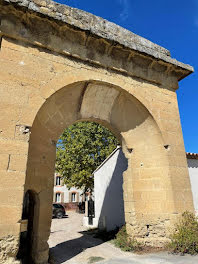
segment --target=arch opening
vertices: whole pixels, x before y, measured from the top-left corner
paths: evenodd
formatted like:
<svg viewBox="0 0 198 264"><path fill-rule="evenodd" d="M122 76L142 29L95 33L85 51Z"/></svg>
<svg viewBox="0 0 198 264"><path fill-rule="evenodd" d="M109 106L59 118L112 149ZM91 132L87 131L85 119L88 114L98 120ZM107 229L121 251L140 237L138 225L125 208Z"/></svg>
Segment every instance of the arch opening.
<svg viewBox="0 0 198 264"><path fill-rule="evenodd" d="M125 224L123 192L123 173L127 168L127 161L123 153L116 137L105 127L99 123L87 121L81 121L75 123L64 130L57 143L56 165L55 174L55 182L53 200L53 216L50 237L48 241L50 248L50 255L56 262L59 253L66 262L71 258L77 261L76 258L80 258L79 254L85 249L90 247L90 239L92 247L96 246L93 236L86 236L88 230L94 229L94 232L109 231L113 232ZM66 207L66 217L62 214L61 231L58 238L56 233L61 222L57 220L60 206ZM77 249L70 251L71 244ZM70 226L72 233L68 230L68 226ZM61 184L59 179L61 175Z"/></svg>
<svg viewBox="0 0 198 264"><path fill-rule="evenodd" d="M70 125L80 121L95 121L109 128L117 137L120 141L123 152L128 161L128 167L123 176L125 219L127 227L127 232L136 236L150 243L155 235L155 231L148 233L147 226L155 220L157 214L162 215L162 221L167 218L169 208L161 211L159 199L166 209L167 205L165 199L166 193L172 191L170 182L167 190L167 181L163 180L168 172L168 165L167 156L160 131L155 121L147 109L133 96L125 92L119 87L115 87L108 83L90 81L74 83L63 88L55 93L49 98L45 102L37 114L32 127L29 148L25 189L31 189L38 193L40 203L37 222L35 238L33 247L34 259L39 263L41 256L40 252L43 251L42 258L48 258L48 246L47 241L50 233L51 217L51 210L50 201L52 204L53 198L54 171L56 156L56 143L63 130ZM166 226L160 223L162 232L165 232ZM158 213L151 203L157 206ZM159 239L156 239L156 243L159 243Z"/></svg>

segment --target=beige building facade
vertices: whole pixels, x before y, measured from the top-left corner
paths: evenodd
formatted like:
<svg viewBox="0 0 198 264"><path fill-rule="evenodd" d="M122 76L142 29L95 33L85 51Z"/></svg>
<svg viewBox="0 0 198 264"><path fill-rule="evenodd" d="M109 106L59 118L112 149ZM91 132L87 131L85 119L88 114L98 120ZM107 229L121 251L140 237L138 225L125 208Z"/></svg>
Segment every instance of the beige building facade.
<svg viewBox="0 0 198 264"><path fill-rule="evenodd" d="M52 209L56 147L57 140L66 127L78 121L89 120L98 122L109 128L118 138L128 162L128 167L123 176L124 203L125 217L128 234L150 245L163 246L167 239L174 222L184 210L193 211L192 195L185 153L176 93L178 82L192 72L193 68L171 58L169 51L112 23L85 12L49 1L29 0L0 0L0 126L0 168L1 172L0 193L1 200L0 209L0 263L20 263L21 256L18 252L21 245L20 239L23 232L28 232L27 259L36 264L43 264L48 262L49 247L47 242L50 232ZM29 204L28 210L23 208L24 204ZM28 219L28 227L24 226Z"/></svg>
<svg viewBox="0 0 198 264"><path fill-rule="evenodd" d="M74 187L71 187L69 190L67 187L59 174L55 173L54 178L54 186L53 191L54 193L53 198L53 202L56 203L60 203L65 207L66 211L73 210L75 211L79 209L78 205L79 203L85 201L86 195L87 194L84 194L83 190L78 189Z"/></svg>

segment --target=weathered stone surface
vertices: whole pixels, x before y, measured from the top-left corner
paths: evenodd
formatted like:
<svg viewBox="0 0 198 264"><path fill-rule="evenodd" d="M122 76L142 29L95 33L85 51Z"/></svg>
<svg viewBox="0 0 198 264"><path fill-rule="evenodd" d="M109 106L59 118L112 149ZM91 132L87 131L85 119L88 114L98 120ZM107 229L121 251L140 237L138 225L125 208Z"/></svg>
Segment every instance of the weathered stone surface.
<svg viewBox="0 0 198 264"><path fill-rule="evenodd" d="M84 11L64 5L59 4L52 1L46 0L41 1L19 0L2 0L8 3L13 3L16 5L26 7L31 11L37 12L48 16L58 20L61 20L66 23L81 29L84 30L106 39L118 42L124 46L138 51L147 53L154 56L159 56L159 52L170 57L170 52L164 48L157 45L148 40L141 37L121 27L102 18L93 15Z"/></svg>
<svg viewBox="0 0 198 264"><path fill-rule="evenodd" d="M19 242L17 237L12 236L8 236L0 239L0 264L12 264L10 263L16 264L20 264L20 261L16 261L15 258L16 254L17 254Z"/></svg>
<svg viewBox="0 0 198 264"><path fill-rule="evenodd" d="M56 143L63 130L68 126L80 120L89 120L101 123L113 131L120 141L124 153L128 160L128 168L123 175L123 182L125 209L125 218L129 235L134 236L150 245L161 246L167 241L170 229L177 218L184 210L193 210L192 198L179 115L176 92L179 80L191 72L192 68L173 61L166 50L93 15L48 1L10 1L0 0L0 12L1 16L0 31L1 40L0 59L1 66L0 77L0 167L2 179L0 186L1 203L0 208L0 238L3 244L0 256L1 261L8 264L16 254L20 232L23 199L25 192L31 189L35 200L34 234L32 255L36 264L46 263L48 258L48 246L47 241L50 234L52 193L54 178L54 170L56 151ZM9 217L5 214L10 210Z"/></svg>
<svg viewBox="0 0 198 264"><path fill-rule="evenodd" d="M119 26L113 23L99 17L93 15L84 11L64 5L59 4L49 0L44 0L40 1L34 0L2 0L0 1L3 5L7 3L14 4L14 6L20 8L21 6L27 8L31 12L35 12L39 14L44 15L55 20L63 22L78 29L91 32L88 34L92 34L103 39L117 43L121 45L126 48L148 55L165 62L173 65L189 72L188 74L194 70L191 66L182 63L170 57L170 52L164 48Z"/></svg>
<svg viewBox="0 0 198 264"><path fill-rule="evenodd" d="M7 170L9 162L9 155L7 154L0 154L0 170Z"/></svg>
<svg viewBox="0 0 198 264"><path fill-rule="evenodd" d="M14 171L25 172L26 168L26 166L27 156L25 155L11 155L10 158L8 170Z"/></svg>

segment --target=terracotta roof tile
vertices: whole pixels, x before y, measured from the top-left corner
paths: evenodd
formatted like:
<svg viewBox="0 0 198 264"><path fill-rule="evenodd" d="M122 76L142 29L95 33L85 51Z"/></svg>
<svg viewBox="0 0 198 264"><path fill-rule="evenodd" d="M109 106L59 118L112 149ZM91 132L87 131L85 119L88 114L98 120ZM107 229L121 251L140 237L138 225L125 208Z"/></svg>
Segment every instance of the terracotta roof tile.
<svg viewBox="0 0 198 264"><path fill-rule="evenodd" d="M198 159L198 153L194 153L186 152L186 155L188 159Z"/></svg>

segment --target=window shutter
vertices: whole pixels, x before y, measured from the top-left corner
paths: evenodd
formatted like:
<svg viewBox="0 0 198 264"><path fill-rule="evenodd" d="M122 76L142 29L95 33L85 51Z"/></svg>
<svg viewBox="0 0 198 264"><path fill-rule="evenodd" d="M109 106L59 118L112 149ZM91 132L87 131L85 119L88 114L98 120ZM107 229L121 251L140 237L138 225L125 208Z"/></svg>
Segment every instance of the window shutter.
<svg viewBox="0 0 198 264"><path fill-rule="evenodd" d="M76 198L76 202L79 202L79 192L77 192L76 195L77 195Z"/></svg>
<svg viewBox="0 0 198 264"><path fill-rule="evenodd" d="M62 177L60 179L60 185L63 186L64 186L64 183Z"/></svg>
<svg viewBox="0 0 198 264"><path fill-rule="evenodd" d="M72 202L72 192L69 192L69 202Z"/></svg>
<svg viewBox="0 0 198 264"><path fill-rule="evenodd" d="M62 192L61 195L61 203L64 203L64 192Z"/></svg>

